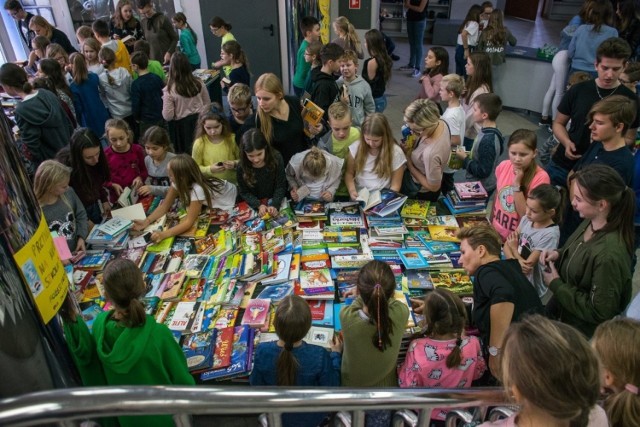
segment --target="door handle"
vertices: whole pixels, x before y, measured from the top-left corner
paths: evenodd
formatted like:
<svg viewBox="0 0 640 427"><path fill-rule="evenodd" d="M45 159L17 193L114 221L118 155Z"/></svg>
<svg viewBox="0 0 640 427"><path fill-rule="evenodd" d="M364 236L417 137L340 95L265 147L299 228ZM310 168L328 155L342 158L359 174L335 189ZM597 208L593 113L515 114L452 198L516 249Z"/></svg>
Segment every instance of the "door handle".
<svg viewBox="0 0 640 427"><path fill-rule="evenodd" d="M274 37L274 26L272 23L271 25L263 27L263 30L269 30L270 32L270 36Z"/></svg>

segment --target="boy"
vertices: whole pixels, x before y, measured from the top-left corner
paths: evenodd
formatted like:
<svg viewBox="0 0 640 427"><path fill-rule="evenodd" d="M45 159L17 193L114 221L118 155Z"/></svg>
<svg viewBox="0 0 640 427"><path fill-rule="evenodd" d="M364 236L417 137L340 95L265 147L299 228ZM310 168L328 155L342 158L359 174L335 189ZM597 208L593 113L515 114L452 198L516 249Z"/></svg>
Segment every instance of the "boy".
<svg viewBox="0 0 640 427"><path fill-rule="evenodd" d="M482 127L474 142L470 157L465 150L458 149L455 155L463 161L463 167L467 170L466 180L480 180L490 197L496 187L495 169L504 150L504 140L502 134L496 127L496 120L501 111L502 105L501 97L493 93L477 95L473 104L473 121Z"/></svg>
<svg viewBox="0 0 640 427"><path fill-rule="evenodd" d="M25 11L21 3L17 0L7 0L4 4L4 9L8 11L9 15L16 21L16 26L22 40L28 48L30 50L32 50L32 40L36 35L29 27L30 22L34 15Z"/></svg>
<svg viewBox="0 0 640 427"><path fill-rule="evenodd" d="M357 75L358 63L357 54L351 50L346 50L340 60L340 69L342 76L338 79L337 83L341 91L341 101L350 105L352 116L352 124L357 127L361 126L365 116L375 112L375 104L370 85L362 77Z"/></svg>
<svg viewBox="0 0 640 427"><path fill-rule="evenodd" d="M232 132L234 133L236 138L235 141L239 144L241 140L242 132L240 130L245 122L253 113L253 108L250 88L246 84L240 83L235 83L230 89L227 97L231 113L228 117Z"/></svg>
<svg viewBox="0 0 640 427"><path fill-rule="evenodd" d="M320 34L320 25L318 20L312 16L305 16L301 22L301 30L304 35L304 39L301 44L297 52L296 59L296 67L293 79L293 86L295 95L300 99L304 93L305 84L311 65L310 63L306 61L305 54L308 45L313 42L319 40Z"/></svg>
<svg viewBox="0 0 640 427"><path fill-rule="evenodd" d="M156 60L150 59L150 47L149 43L145 40L137 40L134 44L133 48L134 52L142 52L149 58L148 63L148 68L149 72L154 74L161 78L163 82L166 81L166 75L163 67L161 63ZM135 72L133 78L137 78L137 74Z"/></svg>
<svg viewBox="0 0 640 427"><path fill-rule="evenodd" d="M318 142L318 148L322 149L342 159L346 160L349 146L360 139L360 130L352 125L352 120L350 107L345 102L339 101L332 104L328 109L328 121L331 132L327 132ZM343 178L335 194L345 200L347 200L349 195ZM342 174L344 177L344 164Z"/></svg>
<svg viewBox="0 0 640 427"><path fill-rule="evenodd" d="M156 125L165 127L165 123L162 114L162 107L163 103L162 99L164 83L161 78L156 75L149 72L148 67L149 60L145 53L137 51L133 53L131 59L132 69L137 73L138 78L133 81L131 87L132 113L134 118L139 124L139 135L143 136L147 129Z"/></svg>
<svg viewBox="0 0 640 427"><path fill-rule="evenodd" d="M453 153L455 153L457 146L460 146L465 133L465 113L460 102L460 97L464 89L464 81L461 76L454 74L448 74L442 79L439 93L442 101L447 103L447 107L441 118L448 124L451 137L451 148ZM441 188L442 194L446 194L453 189L454 177L455 170L447 165L444 170ZM455 160L455 154L453 155Z"/></svg>
<svg viewBox="0 0 640 427"><path fill-rule="evenodd" d="M78 41L78 44L82 47L83 44L86 39L90 38L94 38L94 35L91 27L84 25L79 27L76 31L76 37Z"/></svg>
<svg viewBox="0 0 640 427"><path fill-rule="evenodd" d="M96 39L100 42L102 46L111 49L115 54L115 68L121 67L126 69L131 75L131 60L127 49L122 41L118 40L112 40L110 37L109 25L105 21L99 20L95 20L92 25L92 30Z"/></svg>
<svg viewBox="0 0 640 427"><path fill-rule="evenodd" d="M324 110L324 119L328 120L328 107L338 99L339 90L335 80L333 74L339 71L340 67L339 59L344 53L343 48L334 43L329 43L322 48L320 52L320 56L322 63L321 69L313 83L313 88L311 94L311 100L317 105Z"/></svg>

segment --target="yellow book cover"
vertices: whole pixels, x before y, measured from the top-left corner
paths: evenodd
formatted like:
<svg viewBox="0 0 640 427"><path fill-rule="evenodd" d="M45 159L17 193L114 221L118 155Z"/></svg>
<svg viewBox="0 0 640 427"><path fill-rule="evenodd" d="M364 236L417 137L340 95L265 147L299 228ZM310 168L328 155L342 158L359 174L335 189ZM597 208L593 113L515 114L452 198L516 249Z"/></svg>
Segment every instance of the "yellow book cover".
<svg viewBox="0 0 640 427"><path fill-rule="evenodd" d="M431 239L437 241L455 242L459 243L461 241L456 237L459 227L448 226L434 225L429 225L428 228Z"/></svg>
<svg viewBox="0 0 640 427"><path fill-rule="evenodd" d="M302 116L304 124L304 132L308 137L312 137L313 135L309 130L310 127L314 127L318 125L321 121L324 114L324 110L307 98L303 103L303 107Z"/></svg>
<svg viewBox="0 0 640 427"><path fill-rule="evenodd" d="M425 200L421 200L407 199L401 210L401 217L406 218L426 219L427 215L429 211L430 202Z"/></svg>

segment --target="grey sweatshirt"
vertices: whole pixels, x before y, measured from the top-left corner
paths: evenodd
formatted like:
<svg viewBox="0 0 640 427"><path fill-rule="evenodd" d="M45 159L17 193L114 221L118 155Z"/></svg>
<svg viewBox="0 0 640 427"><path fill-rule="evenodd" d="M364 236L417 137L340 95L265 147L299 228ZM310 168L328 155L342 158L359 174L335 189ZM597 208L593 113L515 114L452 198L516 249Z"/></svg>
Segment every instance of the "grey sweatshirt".
<svg viewBox="0 0 640 427"><path fill-rule="evenodd" d="M365 116L375 112L375 104L370 85L361 76L357 76L349 83L344 81L343 77L340 77L337 81L339 88L346 84L348 88L350 109L352 114L352 124L357 127L361 126L364 120Z"/></svg>
<svg viewBox="0 0 640 427"><path fill-rule="evenodd" d="M44 215L50 231L55 231L60 236L64 236L71 251L75 251L78 237L86 239L88 232L88 218L85 209L72 187L68 187L64 194L53 204L41 206Z"/></svg>

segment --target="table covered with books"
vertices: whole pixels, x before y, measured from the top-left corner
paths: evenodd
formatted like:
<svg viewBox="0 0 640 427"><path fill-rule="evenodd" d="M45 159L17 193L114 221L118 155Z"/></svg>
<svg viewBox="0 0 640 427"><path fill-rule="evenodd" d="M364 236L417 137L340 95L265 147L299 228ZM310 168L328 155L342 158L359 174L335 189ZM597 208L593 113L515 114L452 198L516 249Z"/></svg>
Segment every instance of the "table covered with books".
<svg viewBox="0 0 640 427"><path fill-rule="evenodd" d="M182 219L179 212L161 218L137 236L132 231L133 219L143 219L158 206L160 200L149 198L112 212L113 218L93 228L86 240L91 249L66 266L72 281L72 291L82 310L82 315L89 328L98 313L111 308L104 298L102 270L113 257L127 257L139 266L144 275L147 288L143 301L147 312L169 328L184 351L190 371L201 381L220 380L246 381L252 367L254 351L258 343L277 340L273 322L276 306L286 295L295 294L307 299L312 313L312 327L304 340L328 348L334 335L341 330L338 312L352 300L348 295L355 285L359 269L374 258L390 265L396 280L395 298L410 307L406 327L408 336L417 330L420 319L411 309L410 297L421 297L431 289L442 286L461 296L468 305L472 304L472 281L459 265L459 243L455 234L460 227L486 223L487 203L486 193L478 183L456 183L456 188L439 207L384 189L368 196L381 200L366 208L358 202L335 202L303 201L297 204L283 203L277 217L260 217L243 201L230 212L213 209L203 213L188 233L150 244L146 234L161 227L170 227ZM68 262L72 255L60 253Z"/></svg>

